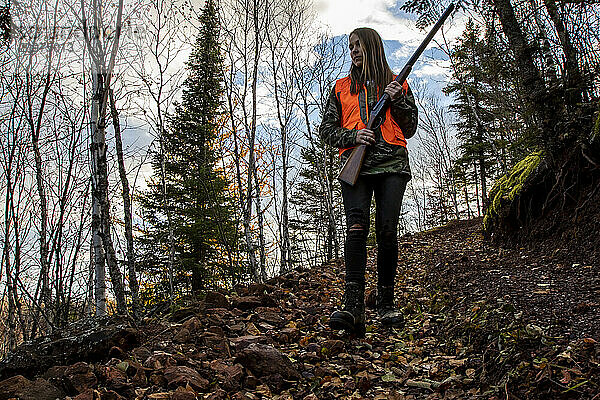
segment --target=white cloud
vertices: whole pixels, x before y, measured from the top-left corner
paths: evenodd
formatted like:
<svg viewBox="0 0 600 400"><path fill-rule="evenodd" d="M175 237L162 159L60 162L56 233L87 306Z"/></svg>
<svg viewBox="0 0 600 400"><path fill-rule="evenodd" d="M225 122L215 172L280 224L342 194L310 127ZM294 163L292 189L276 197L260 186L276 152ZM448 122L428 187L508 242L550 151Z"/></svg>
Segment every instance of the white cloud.
<svg viewBox="0 0 600 400"><path fill-rule="evenodd" d="M394 59L405 61L417 48L425 37L431 26L423 30L417 29L415 25L416 14L412 20L398 13L398 0L315 0L315 9L321 23L327 26L332 35L346 35L357 27L366 26L377 30L384 40L391 41L397 41L402 45L387 56L392 64ZM443 35L439 32L427 48L439 47L438 43L443 45L445 40L451 46L463 32L467 17L461 13L457 13L447 20L442 29ZM414 75L421 78L446 79L448 74L449 63L438 60L424 60L427 49L419 64L415 68Z"/></svg>
<svg viewBox="0 0 600 400"><path fill-rule="evenodd" d="M394 15L391 9L398 2L394 0L376 0L372 1L358 0L315 0L315 7L318 15L321 22L329 27L332 34L337 35L347 34L356 28L365 26L370 27L378 31L383 38L389 40L399 40L403 42L409 42L416 37L419 33L412 22Z"/></svg>
<svg viewBox="0 0 600 400"><path fill-rule="evenodd" d="M415 21L405 17L400 16L397 12L399 0L315 0L314 5L316 13L321 23L329 27L330 32L334 35L340 35L347 34L357 27L367 26L377 30L384 40L397 40L405 44L417 46L425 36L425 32L416 28ZM462 33L467 18L461 13L456 13L444 24L447 38L451 41ZM418 16L414 15L414 19Z"/></svg>
<svg viewBox="0 0 600 400"><path fill-rule="evenodd" d="M424 62L420 63L420 65L411 72L415 77L422 78L442 79L445 80L448 76L450 69L450 65L449 61L441 60L425 60Z"/></svg>

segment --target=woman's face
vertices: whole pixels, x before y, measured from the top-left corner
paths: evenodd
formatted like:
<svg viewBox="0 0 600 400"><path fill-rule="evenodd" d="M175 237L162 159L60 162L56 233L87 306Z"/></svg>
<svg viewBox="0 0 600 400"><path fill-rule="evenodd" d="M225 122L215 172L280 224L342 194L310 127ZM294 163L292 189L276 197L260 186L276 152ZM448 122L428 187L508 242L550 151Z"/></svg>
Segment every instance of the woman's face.
<svg viewBox="0 0 600 400"><path fill-rule="evenodd" d="M358 36L354 33L349 36L349 46L350 54L352 62L357 68L361 68L363 63L363 53Z"/></svg>

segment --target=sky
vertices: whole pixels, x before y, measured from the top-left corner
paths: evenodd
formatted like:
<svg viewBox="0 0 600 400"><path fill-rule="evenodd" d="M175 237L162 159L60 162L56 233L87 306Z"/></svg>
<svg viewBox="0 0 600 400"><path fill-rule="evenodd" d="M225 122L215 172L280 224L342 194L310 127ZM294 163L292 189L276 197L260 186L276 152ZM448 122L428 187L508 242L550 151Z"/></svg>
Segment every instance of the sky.
<svg viewBox="0 0 600 400"><path fill-rule="evenodd" d="M320 23L327 27L328 31L334 36L345 35L357 27L369 27L374 29L381 35L385 45L389 64L395 72L399 72L412 54L420 44L432 26L423 31L415 27L417 15L404 13L399 9L405 0L314 0L315 12ZM442 35L439 31L430 45L413 69L411 79L419 78L432 81L433 86L443 86L449 75L449 64L444 53L436 48L435 40L443 44ZM451 43L462 33L465 18L460 13L452 16L447 20L442 29L447 40Z"/></svg>
<svg viewBox="0 0 600 400"><path fill-rule="evenodd" d="M398 9L406 0L313 0L315 14L318 22L330 36L341 36L345 38L348 33L358 27L370 27L378 31L384 41L387 58L392 70L397 73L402 69L409 58L421 43L431 28L431 25L422 31L415 27L417 15L404 13ZM438 92L442 104L448 104L452 101L441 93L450 75L448 59L444 52L438 49L435 40L443 43L441 31L436 34L434 40L420 58L408 78L409 83L414 88L415 81L419 80L428 91ZM446 38L451 42L462 33L464 17L460 14L449 17L442 29ZM152 138L146 134L146 141L140 139L140 131L135 129L127 132L138 141L137 146L146 146ZM347 53L343 71L348 71L350 66L350 59ZM125 141L129 142L129 138L125 137Z"/></svg>

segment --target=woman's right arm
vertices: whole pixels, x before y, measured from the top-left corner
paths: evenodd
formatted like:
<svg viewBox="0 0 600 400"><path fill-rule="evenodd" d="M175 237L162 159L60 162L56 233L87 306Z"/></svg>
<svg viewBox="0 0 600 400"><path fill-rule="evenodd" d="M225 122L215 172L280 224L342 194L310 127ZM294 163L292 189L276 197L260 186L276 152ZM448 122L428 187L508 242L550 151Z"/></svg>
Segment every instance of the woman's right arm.
<svg viewBox="0 0 600 400"><path fill-rule="evenodd" d="M326 105L322 121L319 128L319 132L321 139L331 146L341 148L345 148L355 146L357 130L344 128L341 127L341 106L335 94L335 85L331 91Z"/></svg>

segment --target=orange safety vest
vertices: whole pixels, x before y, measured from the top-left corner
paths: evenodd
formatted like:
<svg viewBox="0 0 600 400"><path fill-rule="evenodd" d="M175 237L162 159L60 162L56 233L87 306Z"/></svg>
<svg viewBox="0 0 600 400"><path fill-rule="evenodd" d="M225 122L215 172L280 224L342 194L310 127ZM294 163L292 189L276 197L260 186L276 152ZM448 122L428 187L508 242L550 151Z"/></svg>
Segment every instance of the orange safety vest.
<svg viewBox="0 0 600 400"><path fill-rule="evenodd" d="M367 119L363 121L361 117L359 99L359 94L353 95L350 90L351 84L351 76L337 80L335 86L335 93L337 98L341 105L342 114L341 117L341 127L349 129L355 129L359 130L365 128L368 121L369 113L368 104L365 105ZM390 107L388 107L385 115L385 119L380 129L384 140L390 144L406 147L406 140L401 129L391 115ZM339 156L345 151L354 148L354 146L346 148L339 149ZM406 81L403 84L403 91L406 95L408 88ZM367 95L366 87L363 86L365 102L366 103Z"/></svg>

